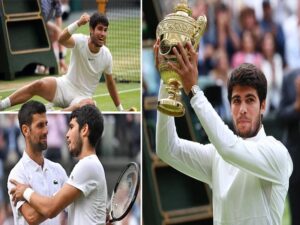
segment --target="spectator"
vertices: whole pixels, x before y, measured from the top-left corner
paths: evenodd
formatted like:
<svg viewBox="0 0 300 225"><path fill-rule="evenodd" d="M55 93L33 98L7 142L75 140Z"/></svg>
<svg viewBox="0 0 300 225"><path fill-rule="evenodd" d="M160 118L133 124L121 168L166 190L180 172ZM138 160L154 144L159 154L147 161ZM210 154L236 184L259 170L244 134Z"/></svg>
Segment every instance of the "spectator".
<svg viewBox="0 0 300 225"><path fill-rule="evenodd" d="M46 150L45 157L50 160L54 162L62 163L62 148L65 144L65 134L67 131L67 124L66 120L65 115L59 114L53 114L48 116L48 149Z"/></svg>
<svg viewBox="0 0 300 225"><path fill-rule="evenodd" d="M232 61L232 67L235 68L243 63L249 63L253 64L259 68L261 68L262 60L262 55L256 51L256 40L252 32L245 30L242 34L241 46L241 50L238 52L234 54Z"/></svg>
<svg viewBox="0 0 300 225"><path fill-rule="evenodd" d="M281 55L275 52L275 41L274 37L272 33L268 32L263 35L262 44L262 49L263 57L262 66L261 68L266 77L268 84L268 93L266 101L266 110L265 115L269 114L268 113L273 111L273 110L278 108L281 94L281 88L283 76L283 65Z"/></svg>
<svg viewBox="0 0 300 225"><path fill-rule="evenodd" d="M199 52L198 57L198 67L199 75L208 75L209 71L213 68L213 62L212 60L214 52L214 47L216 44L216 37L214 32L215 28L214 29L215 24L210 22L213 17L213 13L211 13L211 8L207 1L203 0L196 0L192 8L192 17L195 19L202 15L206 15L208 18L208 22L206 26L206 30L200 40L200 42L198 52Z"/></svg>
<svg viewBox="0 0 300 225"><path fill-rule="evenodd" d="M270 1L268 0L264 0L262 4L263 12L263 18L260 22L260 27L263 34L270 32L274 35L275 39L275 45L277 49L277 51L280 55L283 60L285 56L284 46L285 44L285 39L282 27L278 24L274 22L273 17L273 13Z"/></svg>
<svg viewBox="0 0 300 225"><path fill-rule="evenodd" d="M60 34L62 32L61 27L62 29L62 13L60 0L41 0L41 7L42 15L46 24L49 36L52 43L53 45L54 43L58 44L58 48L59 52L58 56L59 60L60 72L62 74L66 73L68 69L64 59L64 49L62 45L57 42ZM38 65L36 69L36 72L41 73L48 73L47 68L43 68L43 66L39 65ZM52 22L53 18L55 21L55 23Z"/></svg>
<svg viewBox="0 0 300 225"><path fill-rule="evenodd" d="M5 218L5 207L4 190L3 191L4 184L4 176L3 161L5 157L6 142L4 138L4 131L2 127L0 127L0 185L1 183L0 190L0 224L3 224L3 222Z"/></svg>
<svg viewBox="0 0 300 225"><path fill-rule="evenodd" d="M300 59L299 61L300 55L300 29L299 25L300 15L296 16L298 15L295 13L291 13L290 16L283 21L283 28L284 34L286 38L285 43L285 53L287 65L288 69L292 70L300 68Z"/></svg>
<svg viewBox="0 0 300 225"><path fill-rule="evenodd" d="M216 53L214 59L215 64L215 68L210 72L209 76L215 81L216 85L220 86L221 88L221 95L223 95L218 98L221 99L221 105L217 106L217 108L215 107L216 110L222 119L228 119L231 117L230 110L230 106L227 99L227 83L229 76L230 71L230 67L228 57L226 53L223 49L219 49Z"/></svg>
<svg viewBox="0 0 300 225"><path fill-rule="evenodd" d="M254 9L250 7L246 7L241 10L239 20L240 20L241 32L241 36L243 35L244 31L247 31L251 32L254 38L254 42L257 43L261 36L261 31L257 20L256 17Z"/></svg>
<svg viewBox="0 0 300 225"><path fill-rule="evenodd" d="M216 32L215 37L217 37L216 49L217 48L225 49L231 61L232 55L233 57L234 52L238 50L240 46L240 41L239 37L235 31L234 30L232 25L231 24L231 13L229 9L225 4L222 3L217 5L216 10Z"/></svg>

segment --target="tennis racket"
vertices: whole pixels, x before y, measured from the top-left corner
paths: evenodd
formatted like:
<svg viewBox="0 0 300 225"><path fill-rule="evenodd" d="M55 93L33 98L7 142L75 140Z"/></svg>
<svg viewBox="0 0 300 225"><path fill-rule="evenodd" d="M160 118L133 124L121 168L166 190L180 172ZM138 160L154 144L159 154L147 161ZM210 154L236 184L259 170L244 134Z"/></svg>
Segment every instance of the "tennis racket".
<svg viewBox="0 0 300 225"><path fill-rule="evenodd" d="M119 177L112 193L109 208L109 213L111 218L109 221L110 223L121 220L126 216L131 209L136 199L138 193L140 180L139 173L139 168L137 164L132 162L126 166L122 172Z"/></svg>

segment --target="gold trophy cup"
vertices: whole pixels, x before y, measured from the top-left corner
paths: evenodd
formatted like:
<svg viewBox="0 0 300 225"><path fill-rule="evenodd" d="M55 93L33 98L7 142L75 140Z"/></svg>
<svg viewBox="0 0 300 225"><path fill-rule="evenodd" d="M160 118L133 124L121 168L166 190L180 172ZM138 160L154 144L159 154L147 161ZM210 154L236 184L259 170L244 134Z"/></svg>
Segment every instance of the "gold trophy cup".
<svg viewBox="0 0 300 225"><path fill-rule="evenodd" d="M181 0L175 7L175 12L167 15L157 26L156 34L156 38L160 40L159 53L159 63L158 67L161 78L166 86L168 94L168 98L160 99L158 102L158 110L170 116L179 117L183 116L185 113L185 109L182 103L177 99L180 94L180 88L182 88L182 84L180 76L167 64L169 60L177 64L176 56L172 53L172 48L177 46L178 42L185 46L187 42L191 43L195 50L197 50L200 39L204 32L207 22L206 16L201 16L196 20L190 16L192 12L187 4L187 0Z"/></svg>

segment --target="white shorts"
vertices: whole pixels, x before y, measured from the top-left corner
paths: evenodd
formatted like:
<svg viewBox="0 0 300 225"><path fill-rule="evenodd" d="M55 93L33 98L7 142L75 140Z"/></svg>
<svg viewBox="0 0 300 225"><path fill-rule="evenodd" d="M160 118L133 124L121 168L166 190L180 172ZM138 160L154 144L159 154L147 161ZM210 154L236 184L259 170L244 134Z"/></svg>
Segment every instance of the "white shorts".
<svg viewBox="0 0 300 225"><path fill-rule="evenodd" d="M65 108L78 103L82 100L87 99L91 99L91 96L87 96L83 95L78 92L78 88L75 88L68 80L63 77L58 77L57 79L56 77L56 82L57 86L55 96L52 102L53 102L54 106Z"/></svg>

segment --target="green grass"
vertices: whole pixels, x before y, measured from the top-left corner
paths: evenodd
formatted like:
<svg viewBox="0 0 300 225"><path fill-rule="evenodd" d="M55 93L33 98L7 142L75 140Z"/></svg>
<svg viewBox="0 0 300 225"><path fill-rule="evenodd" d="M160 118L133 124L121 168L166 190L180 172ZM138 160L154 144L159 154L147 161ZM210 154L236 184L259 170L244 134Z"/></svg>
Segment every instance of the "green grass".
<svg viewBox="0 0 300 225"><path fill-rule="evenodd" d="M288 198L285 203L284 215L283 216L282 225L290 225L291 223L290 214L290 210L288 200Z"/></svg>
<svg viewBox="0 0 300 225"><path fill-rule="evenodd" d="M113 74L117 81L126 78L129 80L133 80L138 82L126 83L116 82L117 88L122 105L126 109L133 107L140 111L140 59L140 33L139 18L129 19L110 20L109 31L107 40L107 44L113 56ZM0 98L4 98L8 96L16 90L29 83L35 80L42 78L44 76L37 75L18 77L12 81L0 81ZM117 111L112 100L108 93L105 83L100 82L93 97L96 102L98 107L103 111ZM83 26L78 29L77 33L89 34L89 26ZM69 64L70 60L70 50L67 48L66 57L66 63ZM7 109L7 111L14 111L19 110L20 105ZM46 103L47 101L39 97L33 97L33 99Z"/></svg>
<svg viewBox="0 0 300 225"><path fill-rule="evenodd" d="M117 83L117 88L121 102L125 110L130 108L131 107L135 107L139 112L140 110L140 84L138 83ZM96 101L97 105L101 111L117 111L111 98L109 94L108 93L105 83L100 83L97 88L93 98ZM2 99L6 97L12 93L15 89L12 90L4 91L0 91L0 96L2 96ZM15 106L7 109L6 111L16 111L20 109L20 104ZM44 103L47 103L47 101L40 97L36 96L32 98L39 101L40 101ZM36 79L36 76L28 78L25 78L27 82L31 80ZM20 83L24 84L24 82L17 82ZM1 85L0 87L3 85L1 81ZM59 111L59 108L55 108L58 109Z"/></svg>

